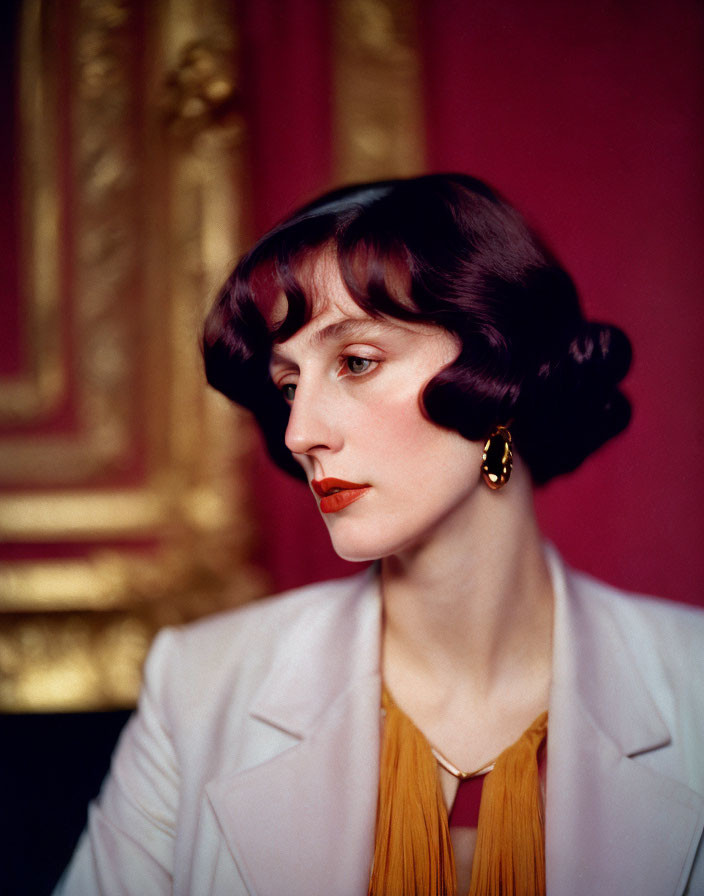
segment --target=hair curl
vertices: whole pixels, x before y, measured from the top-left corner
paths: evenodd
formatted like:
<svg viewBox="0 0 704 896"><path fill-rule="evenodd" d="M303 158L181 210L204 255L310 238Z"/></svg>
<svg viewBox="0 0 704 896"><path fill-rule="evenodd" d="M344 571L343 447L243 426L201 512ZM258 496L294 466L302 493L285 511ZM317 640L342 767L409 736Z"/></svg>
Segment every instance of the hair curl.
<svg viewBox="0 0 704 896"><path fill-rule="evenodd" d="M625 334L615 326L585 320L571 277L513 207L482 181L462 174L438 174L348 187L331 192L308 204L273 228L243 257L223 287L205 323L203 345L207 381L233 401L253 411L276 463L299 479L303 472L283 443L289 408L270 379L268 367L272 343L286 340L311 318L311 302L298 276L301 262L328 246L334 247L342 278L353 300L370 316L434 323L457 335L461 346L457 359L428 382L421 399L428 418L470 440L483 440L499 424L510 425L515 446L538 484L574 469L590 454L628 425L631 404L617 387L630 366L631 346ZM282 292L289 303L285 319L275 328L269 327L263 308ZM408 291L399 296L398 269L408 271Z"/></svg>

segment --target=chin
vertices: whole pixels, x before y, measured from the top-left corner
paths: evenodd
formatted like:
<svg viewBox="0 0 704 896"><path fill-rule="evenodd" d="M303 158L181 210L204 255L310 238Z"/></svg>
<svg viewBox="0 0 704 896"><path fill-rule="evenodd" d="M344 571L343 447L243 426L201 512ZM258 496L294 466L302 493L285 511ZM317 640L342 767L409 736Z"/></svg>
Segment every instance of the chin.
<svg viewBox="0 0 704 896"><path fill-rule="evenodd" d="M329 532L333 549L340 558L352 562L367 562L379 560L395 553L402 546L381 535L376 537L367 530L362 535L359 531L349 532L336 531L331 527ZM360 527L355 527L358 531Z"/></svg>
<svg viewBox="0 0 704 896"><path fill-rule="evenodd" d="M368 562L378 560L387 555L386 553L380 553L378 546L373 548L371 545L359 544L351 544L346 541L339 543L334 539L332 539L332 545L335 552L341 559L352 562Z"/></svg>

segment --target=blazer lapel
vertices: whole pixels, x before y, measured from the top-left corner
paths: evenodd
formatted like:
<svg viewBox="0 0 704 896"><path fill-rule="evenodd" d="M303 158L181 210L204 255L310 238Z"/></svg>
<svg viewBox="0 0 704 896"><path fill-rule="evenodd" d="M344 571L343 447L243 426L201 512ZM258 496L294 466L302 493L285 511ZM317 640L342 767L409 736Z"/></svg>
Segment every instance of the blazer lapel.
<svg viewBox="0 0 704 896"><path fill-rule="evenodd" d="M635 663L604 598L566 574L556 555L550 555L556 599L552 690L549 717L546 837L547 891L550 896L626 896L666 896L683 893L704 825L704 800L670 772L678 766L676 757L665 760L665 750L672 749L670 734Z"/></svg>
<svg viewBox="0 0 704 896"><path fill-rule="evenodd" d="M250 892L262 896L333 893L339 896L366 894L372 856L377 796L380 729L380 599L374 574L370 571L345 593L331 596L329 608L308 616L304 607L296 628L285 636L269 675L254 700L250 712L256 737L274 744L274 755L267 761L211 783L207 791L231 851Z"/></svg>

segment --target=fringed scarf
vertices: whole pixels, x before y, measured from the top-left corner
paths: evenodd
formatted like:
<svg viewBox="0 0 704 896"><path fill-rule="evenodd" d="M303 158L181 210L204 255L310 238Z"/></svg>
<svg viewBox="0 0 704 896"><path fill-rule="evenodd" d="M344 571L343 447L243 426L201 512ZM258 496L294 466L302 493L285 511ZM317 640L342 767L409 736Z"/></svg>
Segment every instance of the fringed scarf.
<svg viewBox="0 0 704 896"><path fill-rule="evenodd" d="M381 762L374 857L368 896L456 896L455 866L446 808L444 804L436 761L424 736L399 708L384 688L382 698L385 720ZM545 896L544 820L538 769L538 751L547 734L547 715L544 711L519 740L500 754L484 781L479 816L469 896Z"/></svg>

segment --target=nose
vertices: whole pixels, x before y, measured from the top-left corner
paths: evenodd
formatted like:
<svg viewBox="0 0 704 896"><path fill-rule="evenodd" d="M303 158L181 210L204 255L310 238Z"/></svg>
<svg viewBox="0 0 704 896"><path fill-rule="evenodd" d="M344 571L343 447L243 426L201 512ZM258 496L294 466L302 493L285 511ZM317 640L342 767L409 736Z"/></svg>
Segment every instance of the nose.
<svg viewBox="0 0 704 896"><path fill-rule="evenodd" d="M301 377L295 392L285 436L285 444L293 454L304 455L313 455L327 451L338 451L342 446L343 439L340 424L340 410L326 393L320 383L304 383Z"/></svg>

